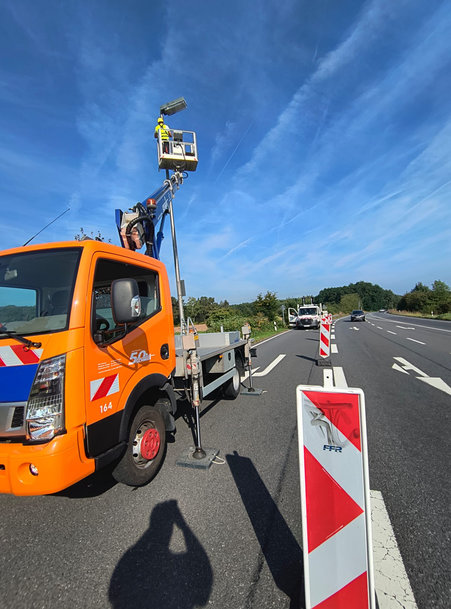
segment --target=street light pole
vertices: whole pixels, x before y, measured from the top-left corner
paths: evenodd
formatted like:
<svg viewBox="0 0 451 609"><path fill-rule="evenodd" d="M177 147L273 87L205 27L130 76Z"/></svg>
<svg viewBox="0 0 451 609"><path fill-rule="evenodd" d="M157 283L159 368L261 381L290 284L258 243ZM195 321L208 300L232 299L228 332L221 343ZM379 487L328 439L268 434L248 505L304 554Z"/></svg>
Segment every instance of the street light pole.
<svg viewBox="0 0 451 609"><path fill-rule="evenodd" d="M182 282L181 280L179 262L177 245L175 225L173 210L173 198L171 197L169 204L169 211L173 249L174 264L176 284L180 322L180 331L182 335L186 334L186 323L184 314ZM169 170L166 170L166 177L169 181Z"/></svg>
<svg viewBox="0 0 451 609"><path fill-rule="evenodd" d="M173 247L174 267L175 271L176 287L180 320L180 332L182 335L186 334L186 324L183 303L183 298L184 294L182 288L182 281L180 275L180 270L177 245L175 225L173 210L173 197L172 195L169 205L169 212L171 228L171 234ZM172 115L185 109L187 106L185 99L181 97L160 106L160 115ZM166 169L166 180L170 183L169 169Z"/></svg>

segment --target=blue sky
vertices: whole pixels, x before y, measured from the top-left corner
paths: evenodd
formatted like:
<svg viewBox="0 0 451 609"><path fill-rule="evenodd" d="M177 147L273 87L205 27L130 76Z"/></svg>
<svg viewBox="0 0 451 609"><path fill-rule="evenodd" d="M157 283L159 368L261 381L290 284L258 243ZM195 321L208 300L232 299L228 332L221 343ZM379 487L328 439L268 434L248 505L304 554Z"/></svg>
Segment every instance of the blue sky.
<svg viewBox="0 0 451 609"><path fill-rule="evenodd" d="M165 177L158 169L153 131L160 104L184 95L189 108L167 119L171 127L197 131L200 164L178 192L174 203L181 270L188 296L211 296L234 303L255 300L258 293L275 292L281 298L318 293L321 289L366 280L402 295L420 281L429 285L437 278L451 285L451 3L433 0L291 0L277 1L160 0L3 0L0 6L0 192L1 249L20 245L69 206L70 211L37 237L34 242L72 239L82 226L87 233L98 231L118 244L114 221L114 208L127 209L157 188ZM172 276L172 252L168 233L161 252Z"/></svg>

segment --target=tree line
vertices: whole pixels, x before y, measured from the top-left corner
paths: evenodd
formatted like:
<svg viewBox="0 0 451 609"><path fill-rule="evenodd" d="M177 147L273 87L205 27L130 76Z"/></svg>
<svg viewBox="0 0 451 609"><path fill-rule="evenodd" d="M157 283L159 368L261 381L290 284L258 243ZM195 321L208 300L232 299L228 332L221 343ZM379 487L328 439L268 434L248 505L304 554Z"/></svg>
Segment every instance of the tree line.
<svg viewBox="0 0 451 609"><path fill-rule="evenodd" d="M325 288L316 295L307 295L283 299L279 299L276 293L269 291L264 294L259 293L255 301L236 304L229 304L227 300L216 302L214 298L205 296L198 298L191 297L184 301L185 316L192 319L194 323L206 323L210 329L218 331L222 328L226 331L239 329L245 323L250 323L252 327L261 330L272 329L275 322L279 324L287 322L287 308L296 308L304 303L322 304L327 311L333 314L348 314L355 309L361 309L365 311L373 311L383 309L394 309L427 314L445 314L451 312L451 290L444 282L436 280L430 288L419 282L411 291L401 296L376 284L361 281L344 286ZM173 296L172 301L175 324L179 324L179 314L177 301Z"/></svg>
<svg viewBox="0 0 451 609"><path fill-rule="evenodd" d="M412 290L401 297L398 303L398 309L412 312L416 312L428 315L445 315L451 313L451 292L449 286L441 280L435 280L430 288L419 281Z"/></svg>
<svg viewBox="0 0 451 609"><path fill-rule="evenodd" d="M346 286L322 289L317 297L318 302L325 304L329 312L336 313L349 313L355 309L361 309L365 311L371 311L383 309L392 309L397 308L400 297L389 290L383 289L380 285L361 281L356 283L351 283Z"/></svg>

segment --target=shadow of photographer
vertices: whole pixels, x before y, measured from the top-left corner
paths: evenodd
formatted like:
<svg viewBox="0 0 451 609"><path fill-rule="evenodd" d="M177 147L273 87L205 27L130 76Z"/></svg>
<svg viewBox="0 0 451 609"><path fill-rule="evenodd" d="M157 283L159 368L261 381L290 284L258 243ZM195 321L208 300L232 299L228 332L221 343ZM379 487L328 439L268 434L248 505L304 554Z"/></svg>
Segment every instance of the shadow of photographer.
<svg viewBox="0 0 451 609"><path fill-rule="evenodd" d="M188 609L205 606L209 600L213 581L213 574L208 556L200 543L187 524L175 500L170 500L156 505L151 514L149 528L134 546L127 550L118 563L112 576L109 589L109 599L113 609L124 609L132 607L143 609Z"/></svg>

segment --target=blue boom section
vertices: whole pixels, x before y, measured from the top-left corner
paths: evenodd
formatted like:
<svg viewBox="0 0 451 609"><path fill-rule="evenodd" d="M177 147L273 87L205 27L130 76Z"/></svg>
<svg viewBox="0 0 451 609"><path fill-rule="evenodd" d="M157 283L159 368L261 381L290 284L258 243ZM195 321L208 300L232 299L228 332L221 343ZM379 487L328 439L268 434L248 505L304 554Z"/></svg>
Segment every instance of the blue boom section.
<svg viewBox="0 0 451 609"><path fill-rule="evenodd" d="M170 203L173 197L174 188L177 188L182 181L181 175L173 174L170 179L165 181L161 187L144 199L144 203L139 203L126 213L136 214L136 217L128 225L126 230L129 237L133 227L138 227L142 230L146 247L145 254L160 260L160 251L162 242L164 238L164 222L170 208ZM126 248L134 249L138 249L130 239L124 238L124 224L123 220L124 212L116 208L115 213L116 224L118 229L121 245ZM153 203L150 205L146 204L150 199Z"/></svg>

